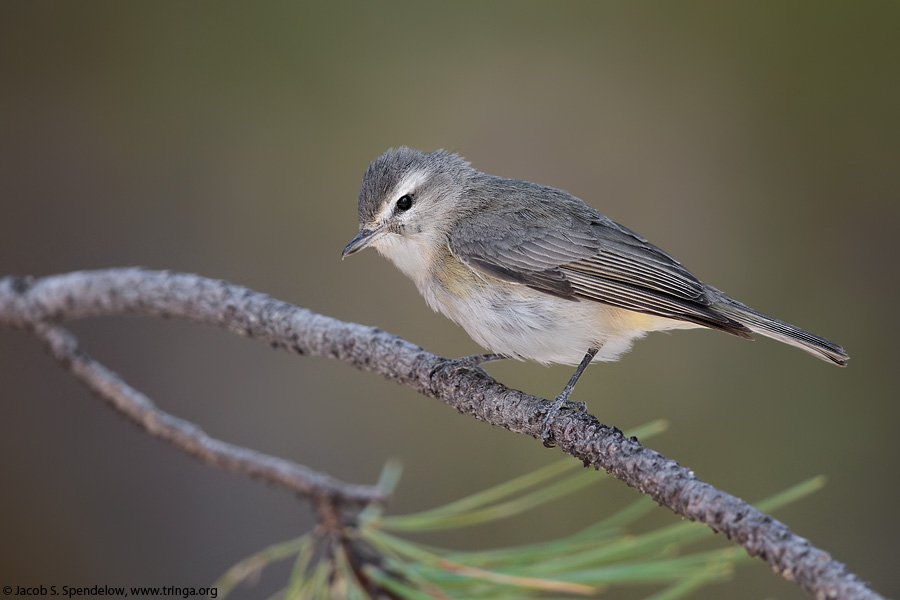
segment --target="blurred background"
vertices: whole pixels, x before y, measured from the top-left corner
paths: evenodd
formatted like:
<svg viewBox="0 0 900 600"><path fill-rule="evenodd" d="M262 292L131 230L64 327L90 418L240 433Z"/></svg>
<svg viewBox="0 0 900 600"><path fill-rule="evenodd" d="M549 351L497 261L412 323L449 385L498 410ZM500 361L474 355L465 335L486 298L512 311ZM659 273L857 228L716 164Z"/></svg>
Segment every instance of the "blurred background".
<svg viewBox="0 0 900 600"><path fill-rule="evenodd" d="M429 309L409 281L371 250L341 263L340 252L357 230L355 195L368 162L392 145L458 150L482 171L562 187L676 256L700 278L754 307L842 343L854 359L842 370L766 338L752 343L705 330L652 335L619 362L592 367L575 392L603 422L626 428L664 417L672 427L648 444L732 494L754 502L816 474L828 476L825 490L776 514L796 532L831 553L886 596L900 595L898 494L897 241L900 231L900 5L889 2L640 3L519 2L235 3L3 2L0 12L0 274L36 275L131 265L192 272L237 283L336 318L375 325L450 358L481 351L462 330ZM0 330L0 583L14 585L208 585L234 563L264 546L306 532L313 523L308 504L284 492L198 463L128 424L91 396L21 331ZM390 512L411 512L449 501L561 458L534 440L489 427L428 398L332 360L294 356L224 332L177 321L111 317L71 324L88 351L170 412L196 422L213 436L311 466L348 481L372 483L388 456L402 459L406 471ZM612 481L558 505L551 516L421 540L462 549L523 542L571 532L633 501L637 492ZM805 598L801 591L757 560L740 568L734 581L703 589L696 598ZM552 399L572 370L509 361L487 367L505 384ZM265 598L284 583L285 570L273 569L237 597ZM675 523L676 517L661 508L643 527Z"/></svg>

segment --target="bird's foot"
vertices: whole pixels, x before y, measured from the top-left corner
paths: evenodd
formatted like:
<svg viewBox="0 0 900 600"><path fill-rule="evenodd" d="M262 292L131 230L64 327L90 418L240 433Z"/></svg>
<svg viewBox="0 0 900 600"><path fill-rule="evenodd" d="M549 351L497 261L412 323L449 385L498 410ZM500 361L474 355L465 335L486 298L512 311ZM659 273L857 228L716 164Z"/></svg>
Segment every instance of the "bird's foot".
<svg viewBox="0 0 900 600"><path fill-rule="evenodd" d="M450 360L450 362L463 367L467 366L472 368L479 367L484 363L507 359L508 357L502 354L490 353L486 353L484 354L471 355Z"/></svg>
<svg viewBox="0 0 900 600"><path fill-rule="evenodd" d="M466 356L454 359L446 359L440 362L434 370L436 371L441 370L469 370L478 368L484 363L507 359L508 357L501 354L488 353Z"/></svg>
<svg viewBox="0 0 900 600"><path fill-rule="evenodd" d="M542 421L541 439L545 447L550 448L554 446L550 430L553 423L557 417L559 412L563 408L577 412L586 412L586 403L579 401L573 401L568 398L570 390L564 390L554 401L552 406L547 412Z"/></svg>

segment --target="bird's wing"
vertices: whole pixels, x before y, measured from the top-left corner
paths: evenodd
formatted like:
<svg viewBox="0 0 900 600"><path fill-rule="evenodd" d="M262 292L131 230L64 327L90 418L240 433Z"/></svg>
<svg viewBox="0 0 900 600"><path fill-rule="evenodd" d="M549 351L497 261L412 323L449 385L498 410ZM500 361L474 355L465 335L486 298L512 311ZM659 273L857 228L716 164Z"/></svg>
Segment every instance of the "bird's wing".
<svg viewBox="0 0 900 600"><path fill-rule="evenodd" d="M484 219L483 214L459 220L450 238L450 250L462 261L480 272L558 296L575 300L583 298L638 312L692 322L748 337L747 331L742 325L710 308L704 285L676 260L640 236L608 219L579 202L578 210L562 211L544 205L526 209L519 206L495 207L491 219Z"/></svg>
<svg viewBox="0 0 900 600"><path fill-rule="evenodd" d="M599 248L592 231L576 220L563 214L560 218L564 220L560 227L548 227L539 211L529 209L509 207L505 210L493 210L490 219L478 218L464 218L457 223L450 238L450 250L464 262L479 271L511 282L523 284L548 293L574 299L575 290L560 267L568 263L595 255Z"/></svg>

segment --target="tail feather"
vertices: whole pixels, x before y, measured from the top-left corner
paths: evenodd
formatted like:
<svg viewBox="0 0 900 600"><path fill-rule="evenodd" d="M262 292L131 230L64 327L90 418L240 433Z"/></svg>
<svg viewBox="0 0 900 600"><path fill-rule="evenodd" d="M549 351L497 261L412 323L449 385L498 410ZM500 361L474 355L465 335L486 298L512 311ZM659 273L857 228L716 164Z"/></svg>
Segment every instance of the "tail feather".
<svg viewBox="0 0 900 600"><path fill-rule="evenodd" d="M711 308L742 324L752 331L773 339L795 346L823 360L829 361L840 366L846 366L849 356L842 347L824 338L782 321L762 314L716 290L721 295L717 297Z"/></svg>

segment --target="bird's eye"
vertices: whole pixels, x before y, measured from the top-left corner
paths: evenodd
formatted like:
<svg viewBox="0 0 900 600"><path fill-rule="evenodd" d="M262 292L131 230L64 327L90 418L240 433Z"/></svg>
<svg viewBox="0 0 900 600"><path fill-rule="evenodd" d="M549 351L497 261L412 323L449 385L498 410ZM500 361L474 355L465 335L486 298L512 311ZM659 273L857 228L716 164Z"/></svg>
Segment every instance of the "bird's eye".
<svg viewBox="0 0 900 600"><path fill-rule="evenodd" d="M412 197L409 195L403 195L398 199L396 204L397 208L403 211L409 210L413 203Z"/></svg>

